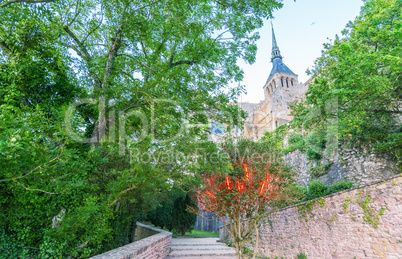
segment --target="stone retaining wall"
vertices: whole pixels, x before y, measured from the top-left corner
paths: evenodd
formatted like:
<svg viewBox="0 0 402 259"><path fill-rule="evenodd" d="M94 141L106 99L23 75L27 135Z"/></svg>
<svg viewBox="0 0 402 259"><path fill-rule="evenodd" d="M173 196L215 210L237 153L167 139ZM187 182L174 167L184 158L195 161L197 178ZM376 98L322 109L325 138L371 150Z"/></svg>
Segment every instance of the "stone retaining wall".
<svg viewBox="0 0 402 259"><path fill-rule="evenodd" d="M171 245L172 233L148 226L137 222L135 237L137 241L129 244L90 258L95 259L127 259L131 258L146 259L155 259L166 258L170 251Z"/></svg>
<svg viewBox="0 0 402 259"><path fill-rule="evenodd" d="M285 162L297 172L297 181L301 184L305 186L313 179L318 179L322 182L330 185L341 180L348 180L360 185L370 184L394 176L400 172L400 169L395 161L382 158L373 154L368 154L364 151L359 151L352 149L339 149L337 155L330 159L324 159L311 161L307 159L306 155L298 150L289 153L284 156ZM321 176L316 177L312 176L310 170L313 168L320 168ZM329 167L323 167L323 165L328 165ZM317 165L321 163L321 167Z"/></svg>
<svg viewBox="0 0 402 259"><path fill-rule="evenodd" d="M295 258L302 252L306 254L308 258L331 258L336 259L371 258L382 258L393 259L402 258L402 176L400 175L384 181L341 192L277 211L264 219L259 228L260 242L258 254L263 257L274 258ZM227 234L223 227L220 231L221 241Z"/></svg>
<svg viewBox="0 0 402 259"><path fill-rule="evenodd" d="M149 237L153 235L159 234L161 230L144 224L138 223L135 229L134 241L138 241L145 238Z"/></svg>

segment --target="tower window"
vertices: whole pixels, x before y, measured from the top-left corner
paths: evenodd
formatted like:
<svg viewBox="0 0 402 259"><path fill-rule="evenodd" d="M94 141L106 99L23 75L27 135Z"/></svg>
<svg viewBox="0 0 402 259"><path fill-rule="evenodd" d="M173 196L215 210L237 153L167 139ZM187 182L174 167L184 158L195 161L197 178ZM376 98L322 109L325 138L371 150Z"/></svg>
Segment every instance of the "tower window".
<svg viewBox="0 0 402 259"><path fill-rule="evenodd" d="M281 84L282 88L284 86L283 82L283 79L281 77Z"/></svg>
<svg viewBox="0 0 402 259"><path fill-rule="evenodd" d="M291 84L293 87L293 80L291 80Z"/></svg>
<svg viewBox="0 0 402 259"><path fill-rule="evenodd" d="M286 79L286 84L287 88L289 88L288 79Z"/></svg>

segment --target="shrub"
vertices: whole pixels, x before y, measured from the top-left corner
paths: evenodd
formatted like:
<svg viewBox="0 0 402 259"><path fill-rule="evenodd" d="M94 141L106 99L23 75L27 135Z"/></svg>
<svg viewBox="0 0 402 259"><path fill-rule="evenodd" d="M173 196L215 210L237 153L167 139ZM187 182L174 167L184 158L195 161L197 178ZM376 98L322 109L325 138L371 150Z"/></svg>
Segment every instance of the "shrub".
<svg viewBox="0 0 402 259"><path fill-rule="evenodd" d="M330 186L329 185L328 194L329 194L338 192L352 188L357 186L357 185L350 181L347 181L343 180L345 181L340 181Z"/></svg>
<svg viewBox="0 0 402 259"><path fill-rule="evenodd" d="M306 194L303 200L305 201L314 199L328 195L334 193L349 189L357 186L357 185L350 181L345 181L347 180L340 181L329 186L325 184L318 180L314 180L316 181L311 181L308 185L307 189Z"/></svg>
<svg viewBox="0 0 402 259"><path fill-rule="evenodd" d="M191 232L191 231L194 227L196 221L197 215L193 213L188 210L189 207L196 207L196 205L191 199L189 194L188 193L184 196L183 196L176 198L173 205L173 209L172 226L174 231L184 236L186 232Z"/></svg>
<svg viewBox="0 0 402 259"><path fill-rule="evenodd" d="M195 203L191 199L188 193L187 194L173 195L167 201L163 201L160 205L151 210L148 217L152 224L156 226L161 228L165 228L176 233L179 233L183 235L187 232L189 232L193 229L197 216L193 213L187 210L188 206L192 208L196 207Z"/></svg>
<svg viewBox="0 0 402 259"><path fill-rule="evenodd" d="M309 200L321 197L327 195L328 187L327 185L318 180L314 180L316 181L311 181L308 185L308 187L306 195L306 200Z"/></svg>
<svg viewBox="0 0 402 259"><path fill-rule="evenodd" d="M163 227L167 228L170 232L173 230L173 209L174 211L173 205L173 201L167 201L162 203L162 209L161 222L162 220Z"/></svg>
<svg viewBox="0 0 402 259"><path fill-rule="evenodd" d="M160 204L159 206L155 208L150 211L149 216L150 221L154 226L163 228L164 227L161 215L162 215L163 212L162 207Z"/></svg>
<svg viewBox="0 0 402 259"><path fill-rule="evenodd" d="M289 145L290 145L303 152L304 152L305 148L305 142L304 137L298 134L294 134L294 133L289 136Z"/></svg>

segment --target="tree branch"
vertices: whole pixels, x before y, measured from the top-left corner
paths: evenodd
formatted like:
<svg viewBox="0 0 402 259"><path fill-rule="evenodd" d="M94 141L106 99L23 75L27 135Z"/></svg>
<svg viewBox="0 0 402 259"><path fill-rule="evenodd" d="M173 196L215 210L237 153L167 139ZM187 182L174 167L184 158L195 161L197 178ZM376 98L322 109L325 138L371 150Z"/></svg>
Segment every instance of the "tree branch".
<svg viewBox="0 0 402 259"><path fill-rule="evenodd" d="M5 3L0 5L1 9L2 7L6 7L13 4L18 3L28 3L32 4L41 3L48 3L56 1L54 0L12 0L10 1L9 1Z"/></svg>
<svg viewBox="0 0 402 259"><path fill-rule="evenodd" d="M74 17L71 21L72 22L70 22L66 25L67 27L71 26L71 25L76 19L80 13L79 8L80 0L77 0L76 9L76 13Z"/></svg>
<svg viewBox="0 0 402 259"><path fill-rule="evenodd" d="M108 77L112 74L112 68L114 64L115 60L117 56L117 53L121 46L122 41L119 34L119 37L117 38L112 38L112 40L113 42L108 54L108 60L106 65L105 72L104 76L103 83L105 86L107 85L107 81Z"/></svg>
<svg viewBox="0 0 402 259"><path fill-rule="evenodd" d="M169 65L167 66L171 67L172 66L175 54L175 50L173 50L170 57L169 61Z"/></svg>
<svg viewBox="0 0 402 259"><path fill-rule="evenodd" d="M154 1L148 4L137 8L138 9L133 10L133 12L136 12L142 9L153 5L159 2L161 2L164 0L157 0L155 1ZM131 5L131 2L130 3Z"/></svg>
<svg viewBox="0 0 402 259"><path fill-rule="evenodd" d="M0 41L0 47L5 54L10 58L11 58L12 51L10 50L4 41Z"/></svg>
<svg viewBox="0 0 402 259"><path fill-rule="evenodd" d="M108 55L108 59L105 70L104 76L103 83L106 88L107 84L107 81L108 77L112 74L112 70L115 60L117 56L117 53L120 48L122 44L121 34L122 34L123 27L125 23L125 15L128 8L131 3L130 1L130 3L126 5L122 13L120 25L116 32L114 37L112 39L112 45L109 50Z"/></svg>
<svg viewBox="0 0 402 259"><path fill-rule="evenodd" d="M17 181L13 181L20 185L24 188L26 189L24 190L33 191L37 191L52 195L57 194L59 193L53 193L49 192L39 189L32 189L28 187L26 187L21 183Z"/></svg>
<svg viewBox="0 0 402 259"><path fill-rule="evenodd" d="M110 207L117 202L118 202L121 197L126 193L139 187L140 186L133 185L132 187L128 188L121 192L117 198L111 203L107 206Z"/></svg>
<svg viewBox="0 0 402 259"><path fill-rule="evenodd" d="M145 46L142 40L140 40L140 42L144 56L147 58L148 58L148 55L146 51Z"/></svg>
<svg viewBox="0 0 402 259"><path fill-rule="evenodd" d="M182 64L193 65L198 63L199 61L194 60L188 61L190 60L180 60L182 61L172 62L174 63L169 63L168 67L171 68L175 66L182 65Z"/></svg>
<svg viewBox="0 0 402 259"><path fill-rule="evenodd" d="M82 55L85 59L87 62L91 60L91 57L87 50L85 46L76 36L69 28L68 26L64 26L63 29L76 43L81 51L83 55Z"/></svg>
<svg viewBox="0 0 402 259"><path fill-rule="evenodd" d="M103 17L103 12L102 15L100 22L99 20L99 24L88 33L87 36L86 35L82 42L85 43L88 37L94 32L102 25L104 16Z"/></svg>
<svg viewBox="0 0 402 259"><path fill-rule="evenodd" d="M87 49L84 43L79 40L76 35L72 32L68 26L64 26L63 29L73 40L78 46L78 48L69 44L61 43L65 46L73 48L77 53L80 56L86 61L89 62L93 59L92 58ZM89 71L90 75L93 79L95 82L95 86L98 88L102 88L102 83L96 74L92 71Z"/></svg>
<svg viewBox="0 0 402 259"><path fill-rule="evenodd" d="M366 109L364 110L369 111L375 113L379 113L394 114L402 114L402 110L376 110Z"/></svg>
<svg viewBox="0 0 402 259"><path fill-rule="evenodd" d="M62 45L69 48L73 49L79 56L85 60L86 60L86 58L76 46L68 44L63 42L58 42Z"/></svg>
<svg viewBox="0 0 402 259"><path fill-rule="evenodd" d="M17 180L18 179L26 178L29 175L35 171L40 168L42 168L42 165L40 165L38 166L29 172L22 176L16 177L9 179L1 179L0 182L13 181ZM59 155L58 155L54 158L47 162L48 163L50 163L58 159L61 155L60 153Z"/></svg>

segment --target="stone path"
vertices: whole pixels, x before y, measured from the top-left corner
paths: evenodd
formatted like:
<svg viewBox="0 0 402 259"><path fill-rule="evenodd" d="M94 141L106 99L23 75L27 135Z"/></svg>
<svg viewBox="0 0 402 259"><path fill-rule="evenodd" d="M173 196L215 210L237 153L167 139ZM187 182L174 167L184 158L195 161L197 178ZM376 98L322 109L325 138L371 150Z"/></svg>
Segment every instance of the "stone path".
<svg viewBox="0 0 402 259"><path fill-rule="evenodd" d="M236 259L235 249L227 246L223 243L217 242L218 238L182 238L178 237L176 238L172 238L171 251L167 259L177 259L181 258L196 259L210 258L223 259Z"/></svg>

